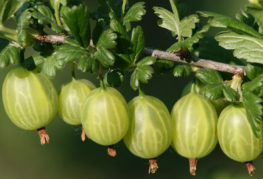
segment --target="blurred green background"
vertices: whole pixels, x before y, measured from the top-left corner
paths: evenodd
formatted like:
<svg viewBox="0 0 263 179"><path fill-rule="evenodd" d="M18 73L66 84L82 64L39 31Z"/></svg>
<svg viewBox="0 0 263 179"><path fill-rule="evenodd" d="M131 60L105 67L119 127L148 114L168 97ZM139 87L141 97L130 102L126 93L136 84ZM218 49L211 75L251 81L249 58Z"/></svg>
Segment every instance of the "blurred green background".
<svg viewBox="0 0 263 179"><path fill-rule="evenodd" d="M13 125L6 115L2 103L2 99L0 95L0 178L7 179L93 179L144 179L149 178L154 179L165 178L192 178L189 173L188 164L188 160L176 154L174 150L170 148L158 159L159 169L155 175L148 175L148 161L133 156L125 147L121 141L116 147L118 154L116 158L109 157L106 152L106 148L98 145L89 140L83 143L80 139L81 128L67 125L57 116L53 122L47 128L48 132L51 138L50 144L43 146L40 145L39 137L35 131L25 131L20 129ZM194 178L211 179L242 179L249 178L245 165L231 160L224 155L218 146L209 156L202 159L198 162L197 176ZM149 0L144 2L146 2L147 10L147 14L141 23L144 29L147 46L161 49L165 49L172 44L174 40L169 32L156 26L157 19L152 10L152 6L160 6L169 8L169 0ZM176 79L171 75L154 75L154 77L145 88L146 93L159 98L167 105L170 111L175 102L179 97L184 86L189 79L185 78ZM190 11L194 12L198 10L207 10L222 13L233 16L241 8L247 3L247 0L184 0L183 2L188 6ZM71 80L70 68L68 66L63 72L59 72L53 81L58 91L59 91L62 85ZM119 89L128 101L138 94L129 88L129 78ZM263 177L263 160L261 155L254 162L257 169L253 178L258 179ZM78 78L86 78L98 84L94 75L77 72ZM0 88L6 74L12 67L0 70ZM97 7L95 1L88 1L91 10Z"/></svg>

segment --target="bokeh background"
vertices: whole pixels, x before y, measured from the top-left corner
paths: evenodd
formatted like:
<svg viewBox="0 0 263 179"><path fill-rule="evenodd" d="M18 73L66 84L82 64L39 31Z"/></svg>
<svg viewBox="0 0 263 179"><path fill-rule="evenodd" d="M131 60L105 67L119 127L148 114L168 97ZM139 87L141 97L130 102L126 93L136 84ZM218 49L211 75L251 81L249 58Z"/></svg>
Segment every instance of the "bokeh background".
<svg viewBox="0 0 263 179"><path fill-rule="evenodd" d="M80 135L81 131L79 127L73 127L66 124L57 116L53 122L47 128L48 132L51 138L50 144L43 146L40 145L39 138L35 131L25 131L18 128L9 120L3 108L2 99L0 95L0 178L3 179L106 179L171 179L178 178L183 179L192 178L189 173L188 164L188 160L180 156L171 148L158 158L159 169L155 175L148 175L148 161L135 157L127 150L122 141L116 146L118 154L116 158L109 157L106 152L106 148L98 145L89 140L83 143L80 139ZM208 156L199 161L196 179L244 179L249 178L245 165L231 160L224 155L218 145L217 148ZM141 23L144 29L147 46L161 49L165 49L171 45L175 39L171 37L170 32L160 28L156 24L157 19L152 10L152 6L160 6L169 8L169 0L146 0L147 14ZM170 111L175 102L179 99L181 93L189 78L183 78L177 79L171 75L157 75L157 73L145 88L146 93L159 98L167 105ZM182 0L188 7L191 13L200 10L204 10L227 14L232 16L247 3L247 0ZM71 80L70 68L68 66L64 71L60 71L53 80L58 92L61 86ZM119 89L128 101L138 94L129 88L129 78ZM259 179L263 177L263 159L260 155L254 162L257 169L256 173L252 178ZM80 78L86 78L98 84L94 75L78 72L77 75ZM0 88L6 73L13 67L9 67L4 69L0 69ZM96 8L96 1L88 1L91 11Z"/></svg>

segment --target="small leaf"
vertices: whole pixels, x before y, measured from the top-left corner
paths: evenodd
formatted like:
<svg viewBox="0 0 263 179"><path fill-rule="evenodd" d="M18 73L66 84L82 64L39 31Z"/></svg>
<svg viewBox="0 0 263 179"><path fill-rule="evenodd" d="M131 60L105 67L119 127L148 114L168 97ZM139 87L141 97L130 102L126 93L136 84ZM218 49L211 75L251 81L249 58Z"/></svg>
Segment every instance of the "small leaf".
<svg viewBox="0 0 263 179"><path fill-rule="evenodd" d="M262 115L262 107L261 102L262 104L262 99L251 92L243 92L243 103L246 110L247 117L248 121L249 122L252 129L256 137L259 137L259 133L261 128L260 126Z"/></svg>
<svg viewBox="0 0 263 179"><path fill-rule="evenodd" d="M153 8L155 13L160 19L158 22L158 25L163 28L167 29L175 34L181 35L180 22L179 17L176 16L171 12L163 8L159 7L155 7Z"/></svg>
<svg viewBox="0 0 263 179"><path fill-rule="evenodd" d="M209 69L204 69L206 70L199 70L197 71L195 76L203 83L208 84L216 84L221 83L222 85L223 80L221 76L217 71Z"/></svg>
<svg viewBox="0 0 263 179"><path fill-rule="evenodd" d="M223 93L226 100L230 102L234 102L238 101L239 97L238 93L233 89L231 87L224 85L223 88Z"/></svg>
<svg viewBox="0 0 263 179"><path fill-rule="evenodd" d="M147 57L146 57L137 63L138 66L145 65L152 65L156 62L156 58L149 56Z"/></svg>
<svg viewBox="0 0 263 179"><path fill-rule="evenodd" d="M223 84L219 83L217 84L209 84L202 88L202 89L201 93L207 98L211 100L215 100L223 97Z"/></svg>
<svg viewBox="0 0 263 179"><path fill-rule="evenodd" d="M144 48L145 43L144 38L143 30L142 30L141 26L138 26L132 30L131 40L132 46L132 50L133 52L131 56L129 57L131 57L131 61L134 63L132 64L136 63L136 62L141 54Z"/></svg>
<svg viewBox="0 0 263 179"><path fill-rule="evenodd" d="M54 17L52 12L47 6L43 5L38 5L34 8L37 9L33 12L32 16L36 19L37 19L39 24L46 25L50 26L53 31L54 29L54 31L59 33L63 32L63 29L57 25L57 24Z"/></svg>
<svg viewBox="0 0 263 179"><path fill-rule="evenodd" d="M179 41L175 43L166 50L168 52L172 52L177 50L181 48L182 47L183 47L187 48L190 52L193 51L193 45L199 42L199 40L203 38L205 36L202 34L208 31L210 27L209 25L204 25L206 26L203 26L201 30L197 31L193 36L186 39L182 41Z"/></svg>
<svg viewBox="0 0 263 179"><path fill-rule="evenodd" d="M30 27L30 25L34 23L34 19L32 18L32 14L30 9L26 9L21 15L18 20L17 26L18 36L18 40L19 44L23 46L23 47L32 45L35 41L35 38L33 36L34 34L38 34L35 30Z"/></svg>
<svg viewBox="0 0 263 179"><path fill-rule="evenodd" d="M214 38L218 41L219 41L219 45L226 49L233 50L234 50L234 56L238 58L246 60L247 62L263 64L263 40L247 35L240 34L233 32L225 32L221 33Z"/></svg>
<svg viewBox="0 0 263 179"><path fill-rule="evenodd" d="M106 84L108 86L115 87L119 87L122 83L124 79L124 76L120 71L116 70L112 70L108 71L104 76L104 80L103 78L104 84Z"/></svg>
<svg viewBox="0 0 263 179"><path fill-rule="evenodd" d="M56 59L61 62L62 65L69 63L71 63L85 57L87 58L89 56L88 52L80 47L76 46L65 45L61 45L56 52Z"/></svg>
<svg viewBox="0 0 263 179"><path fill-rule="evenodd" d="M251 80L252 80L262 73L263 73L263 67L262 67L258 65L247 64L246 68L245 69L246 76Z"/></svg>
<svg viewBox="0 0 263 179"><path fill-rule="evenodd" d="M263 10L258 8L248 7L246 11L254 17L256 22L257 22L257 23L259 27L259 32L262 33L263 33L263 17L262 19L263 15Z"/></svg>
<svg viewBox="0 0 263 179"><path fill-rule="evenodd" d="M0 0L0 24L2 24L12 16L24 3L27 0Z"/></svg>
<svg viewBox="0 0 263 179"><path fill-rule="evenodd" d="M263 87L263 74L262 74L258 76L251 81L247 82L242 85L242 91L245 92L243 91L248 92L253 92L258 89Z"/></svg>
<svg viewBox="0 0 263 179"><path fill-rule="evenodd" d="M113 54L108 50L102 47L98 47L97 50L97 52L95 54L96 59L105 67L108 67L113 65L115 60L115 58Z"/></svg>
<svg viewBox="0 0 263 179"><path fill-rule="evenodd" d="M182 36L187 37L191 37L192 35L192 30L195 29L197 21L198 23L199 21L199 20L198 16L194 14L195 15L190 15L181 20L180 25L182 27L180 27L182 30Z"/></svg>
<svg viewBox="0 0 263 179"><path fill-rule="evenodd" d="M130 87L131 85L132 89L137 90L139 87L139 83L140 85L139 80L140 79L138 79L136 71L134 71L131 76L130 83Z"/></svg>
<svg viewBox="0 0 263 179"><path fill-rule="evenodd" d="M11 63L12 64L17 64L19 62L20 56L20 50L16 47L11 44L8 44L5 48L4 47L0 53L0 68L2 68L7 66Z"/></svg>
<svg viewBox="0 0 263 179"><path fill-rule="evenodd" d="M45 58L42 68L41 72L50 77L54 77L56 74L56 61L53 57L52 55L50 56L46 58Z"/></svg>
<svg viewBox="0 0 263 179"><path fill-rule="evenodd" d="M200 11L202 12L199 12L202 16L207 17L213 18L210 21L210 25L215 27L232 28L243 32L247 34L249 34L260 39L263 39L263 38L260 33L259 33L251 27L242 22L239 21L234 18L219 14L211 12L204 11Z"/></svg>
<svg viewBox="0 0 263 179"><path fill-rule="evenodd" d="M97 59L96 61L95 58L89 57L86 58L84 55L83 57L79 59L78 66L77 66L79 70L81 70L83 72L89 72L93 73L97 71L99 66Z"/></svg>
<svg viewBox="0 0 263 179"><path fill-rule="evenodd" d="M126 28L127 32L128 31L132 28L131 27L130 23L133 22L140 21L142 20L142 16L145 15L146 12L144 4L146 3L144 2L139 2L135 3L132 7L131 6L125 15L123 19L123 24Z"/></svg>
<svg viewBox="0 0 263 179"><path fill-rule="evenodd" d="M69 30L69 31L79 43L81 46L86 47L89 45L91 36L89 20L89 12L87 7L83 5L78 5L80 6L73 6L72 8L66 7L65 8L63 11L62 18L63 16L64 23L67 27Z"/></svg>
<svg viewBox="0 0 263 179"><path fill-rule="evenodd" d="M116 41L115 41L117 38L117 36L112 30L108 29L109 30L105 30L100 36L98 41L96 45L99 47L103 47L107 49L114 48L116 45Z"/></svg>
<svg viewBox="0 0 263 179"><path fill-rule="evenodd" d="M192 71L192 68L188 65L177 65L174 69L173 74L175 77L179 77L186 76L190 75Z"/></svg>

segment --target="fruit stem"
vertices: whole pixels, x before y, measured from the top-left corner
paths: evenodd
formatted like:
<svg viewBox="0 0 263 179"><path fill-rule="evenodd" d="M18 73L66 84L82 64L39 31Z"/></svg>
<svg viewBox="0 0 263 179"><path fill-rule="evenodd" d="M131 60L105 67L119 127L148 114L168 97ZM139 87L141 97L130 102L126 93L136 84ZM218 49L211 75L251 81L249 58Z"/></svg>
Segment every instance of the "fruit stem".
<svg viewBox="0 0 263 179"><path fill-rule="evenodd" d="M148 173L150 174L154 174L156 172L158 168L157 159L149 159L149 166Z"/></svg>
<svg viewBox="0 0 263 179"><path fill-rule="evenodd" d="M253 165L253 164L252 160L251 162L247 162L245 163L248 170L249 175L252 176L254 175L252 174L254 174L256 169Z"/></svg>
<svg viewBox="0 0 263 179"><path fill-rule="evenodd" d="M49 143L50 139L46 131L46 128L44 127L42 128L40 128L37 130L40 138L41 145L43 145L47 143Z"/></svg>
<svg viewBox="0 0 263 179"><path fill-rule="evenodd" d="M108 145L107 151L109 156L114 157L117 155L116 149L115 149L114 145L110 145L109 147Z"/></svg>
<svg viewBox="0 0 263 179"><path fill-rule="evenodd" d="M75 67L75 63L72 63L72 76L75 80L76 78Z"/></svg>
<svg viewBox="0 0 263 179"><path fill-rule="evenodd" d="M139 88L139 94L140 96L144 96L144 93L142 89L141 88L140 86Z"/></svg>
<svg viewBox="0 0 263 179"><path fill-rule="evenodd" d="M232 81L230 87L238 92L241 90L242 76L240 74L236 74L232 77Z"/></svg>
<svg viewBox="0 0 263 179"><path fill-rule="evenodd" d="M83 127L82 125L81 129L82 128L81 136L81 140L84 142L86 139L87 138L89 137L87 136Z"/></svg>
<svg viewBox="0 0 263 179"><path fill-rule="evenodd" d="M196 175L196 169L197 163L197 159L189 159L189 166L190 174L194 176Z"/></svg>

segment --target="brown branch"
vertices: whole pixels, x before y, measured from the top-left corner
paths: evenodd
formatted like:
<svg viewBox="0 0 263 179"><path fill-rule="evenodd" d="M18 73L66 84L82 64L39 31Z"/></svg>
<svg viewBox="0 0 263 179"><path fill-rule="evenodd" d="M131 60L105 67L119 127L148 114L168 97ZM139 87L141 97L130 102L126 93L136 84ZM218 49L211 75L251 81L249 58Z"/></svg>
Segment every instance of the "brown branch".
<svg viewBox="0 0 263 179"><path fill-rule="evenodd" d="M143 52L146 55L155 57L159 59L163 59L177 62L187 64L193 65L202 68L211 69L223 72L226 72L236 74L243 76L245 72L244 73L245 66L234 65L228 64L223 63L205 59L200 59L196 57L192 61L188 62L179 54L175 53L171 53L163 51L150 49L149 48L145 48ZM66 43L64 39L68 36L62 35L37 35L36 38L37 40L51 43L55 44L56 43Z"/></svg>
<svg viewBox="0 0 263 179"><path fill-rule="evenodd" d="M177 62L182 63L188 64L203 68L211 69L223 72L227 72L230 73L243 75L245 67L243 66L227 64L210 60L204 59L200 59L196 57L194 60L189 62L189 63L180 56L180 54L175 54L158 50L154 50L146 48L144 50L144 54L155 57L159 59L163 59Z"/></svg>

